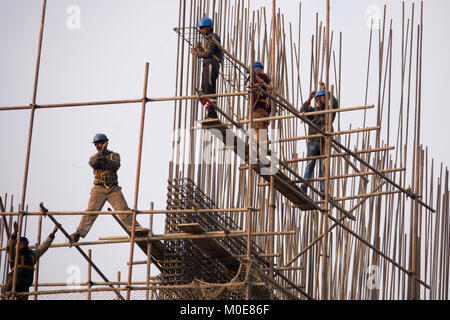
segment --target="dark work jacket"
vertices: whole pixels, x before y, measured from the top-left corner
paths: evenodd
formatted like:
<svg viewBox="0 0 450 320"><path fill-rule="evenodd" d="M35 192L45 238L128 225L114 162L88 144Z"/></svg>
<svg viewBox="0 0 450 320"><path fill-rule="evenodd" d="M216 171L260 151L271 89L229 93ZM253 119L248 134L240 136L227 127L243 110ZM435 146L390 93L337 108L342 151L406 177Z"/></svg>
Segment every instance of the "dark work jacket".
<svg viewBox="0 0 450 320"><path fill-rule="evenodd" d="M321 114L317 115L310 115L306 117L322 130L322 131L326 131L326 126L325 128L327 114ZM325 108L311 107L309 102L305 102L299 112L310 112L321 111ZM333 96L330 100L332 101L332 105L331 105L333 109L339 109L339 104L336 98ZM312 126L308 126L308 135L313 135L318 134L318 131L313 128ZM324 139L320 137L310 138L311 141L324 143ZM336 113L332 113L332 122L333 124L336 114ZM333 131L333 127L331 125L331 131Z"/></svg>
<svg viewBox="0 0 450 320"><path fill-rule="evenodd" d="M220 66L220 63L222 63L223 57L223 53L211 38L213 38L218 42L220 43L220 38L217 34L213 33L211 33L207 36L208 38L206 45L206 49L203 51L197 51L197 57L203 59L203 65L210 64Z"/></svg>
<svg viewBox="0 0 450 320"><path fill-rule="evenodd" d="M24 280L32 282L33 281L34 273L35 255L33 251L27 248L28 249L25 249L19 250L18 263L17 277ZM14 266L14 261L10 261L10 267L13 272Z"/></svg>
<svg viewBox="0 0 450 320"><path fill-rule="evenodd" d="M26 281L33 281L34 271L34 266L37 261L47 250L50 246L53 240L51 237L47 237L45 241L37 248L33 250L28 248L19 250L17 275L19 279ZM9 261L12 272L14 267L15 248L16 244L16 238L10 237L8 241L8 251Z"/></svg>

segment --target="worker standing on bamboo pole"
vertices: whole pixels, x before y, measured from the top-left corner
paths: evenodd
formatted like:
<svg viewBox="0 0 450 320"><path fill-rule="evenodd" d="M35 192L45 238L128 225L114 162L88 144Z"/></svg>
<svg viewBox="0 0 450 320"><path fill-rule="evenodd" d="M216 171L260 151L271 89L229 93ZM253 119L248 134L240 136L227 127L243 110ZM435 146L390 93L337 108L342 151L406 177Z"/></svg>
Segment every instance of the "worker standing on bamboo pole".
<svg viewBox="0 0 450 320"><path fill-rule="evenodd" d="M199 41L194 48L191 48L191 52L194 56L203 60L201 89L203 94L216 94L216 81L219 74L220 66L222 62L223 56L222 52L212 39L213 38L220 43L220 37L213 32L213 21L209 18L206 17L199 20L198 27L201 34L207 38L206 48L204 48ZM207 112L206 119L217 119L218 117L214 106L217 105L217 98L211 98L212 103L203 98L201 101L202 105L205 106Z"/></svg>
<svg viewBox="0 0 450 320"><path fill-rule="evenodd" d="M306 101L302 106L300 112L312 112L325 110L326 104L326 87L324 83L320 81L320 89L317 93L314 91L310 93L310 95ZM325 151L325 139L322 137L313 137L308 140L307 145L307 157L322 156ZM323 131L326 131L326 114L321 114L317 115L306 116L310 120ZM313 174L316 162L316 158L311 160L308 160L304 176L304 180L310 179ZM333 109L338 109L339 105L337 100L333 95L330 99L330 103ZM324 166L324 161L320 158L319 176L323 177ZM314 135L318 134L317 130L310 126L309 125L308 135ZM321 180L320 183L320 190L323 194L325 190L325 181ZM305 184L302 184L300 188L305 194L307 192L307 188ZM314 97L316 101L316 107L311 107L311 102ZM332 122L334 121L336 113L332 113Z"/></svg>
<svg viewBox="0 0 450 320"><path fill-rule="evenodd" d="M117 172L120 167L120 155L107 149L109 140L105 134L99 133L94 136L93 142L98 152L89 158L89 165L94 169L94 185L91 191L88 207L86 211L101 211L106 201L110 203L116 211L130 211L130 210L118 184L118 179ZM70 237L71 242L78 242L80 237L85 238L97 217L97 215L83 215L77 230ZM120 214L118 215L128 230L132 230L132 215L128 214ZM136 232L145 231L136 220Z"/></svg>
<svg viewBox="0 0 450 320"><path fill-rule="evenodd" d="M256 60L253 64L253 77L248 77L252 79L251 82L252 85L255 90L253 94L253 120L257 119L269 117L271 112L271 107L268 96L260 90L258 90L258 86L260 89L263 85L255 78L257 77L266 84L269 85L271 80L269 76L264 72L264 67L262 63ZM269 148L268 133L268 127L270 123L267 119L266 121L255 121L253 125L256 135L256 140L258 143L258 152L260 152L260 145L264 145L266 148L265 150L267 154L270 154ZM261 88L265 90L267 88Z"/></svg>
<svg viewBox="0 0 450 320"><path fill-rule="evenodd" d="M59 226L55 226L53 230L43 243L35 250L31 250L28 246L29 242L26 237L20 237L17 269L16 276L16 292L23 293L29 292L29 287L32 285L34 276L34 266L40 257L47 251L54 239ZM13 285L14 265L16 242L18 230L18 226L17 222L14 222L14 232L9 238L7 247L9 263L12 271L8 274L5 284L2 289L2 294L9 294L12 289ZM28 300L28 295L19 295L15 298L18 300Z"/></svg>

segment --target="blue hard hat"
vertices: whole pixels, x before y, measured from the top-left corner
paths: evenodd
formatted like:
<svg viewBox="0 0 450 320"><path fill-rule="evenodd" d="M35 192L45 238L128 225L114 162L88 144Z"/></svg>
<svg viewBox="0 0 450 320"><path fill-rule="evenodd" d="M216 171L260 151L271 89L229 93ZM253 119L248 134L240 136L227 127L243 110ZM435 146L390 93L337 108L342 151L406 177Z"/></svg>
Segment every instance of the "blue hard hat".
<svg viewBox="0 0 450 320"><path fill-rule="evenodd" d="M27 238L22 236L20 239L21 243L23 241L27 243L28 245L29 242Z"/></svg>
<svg viewBox="0 0 450 320"><path fill-rule="evenodd" d="M324 90L321 90L316 93L315 98L317 98L321 96L325 96L326 94Z"/></svg>
<svg viewBox="0 0 450 320"><path fill-rule="evenodd" d="M263 69L264 67L262 63L258 61L256 61L253 63L253 67L259 67Z"/></svg>
<svg viewBox="0 0 450 320"><path fill-rule="evenodd" d="M213 26L213 22L210 18L206 17L202 18L201 18L198 23L198 27L201 28L199 27Z"/></svg>
<svg viewBox="0 0 450 320"><path fill-rule="evenodd" d="M253 68L258 67L262 68L262 69L264 68L262 63L258 61L255 61L253 64ZM248 68L249 70L250 68L250 64ZM249 71L247 71L247 74L249 74Z"/></svg>
<svg viewBox="0 0 450 320"><path fill-rule="evenodd" d="M105 134L101 133L97 133L94 137L93 139L93 143L96 143L102 141L107 141L109 140Z"/></svg>

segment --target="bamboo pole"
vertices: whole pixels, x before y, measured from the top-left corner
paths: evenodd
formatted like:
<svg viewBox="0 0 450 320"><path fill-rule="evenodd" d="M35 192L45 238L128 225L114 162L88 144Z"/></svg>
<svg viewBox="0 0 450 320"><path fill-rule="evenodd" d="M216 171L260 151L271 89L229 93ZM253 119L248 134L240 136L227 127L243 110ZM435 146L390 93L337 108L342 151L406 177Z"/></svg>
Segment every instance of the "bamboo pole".
<svg viewBox="0 0 450 320"><path fill-rule="evenodd" d="M322 240L322 246L321 251L322 257L321 298L325 300L329 299L329 292L328 287L329 283L328 270L328 244L329 246L328 221L329 211L328 202L330 187L330 156L331 152L330 135L325 140L325 151L326 155L325 166L325 191L324 212L322 212L322 221L324 233L324 236ZM329 13L330 5L329 0L326 0L326 15L325 44L324 48L326 49L326 74L325 79L326 89L325 110L331 109L330 103L330 99L333 95L333 89L331 86L331 93L329 90L329 58ZM331 132L331 114L326 115L326 132Z"/></svg>
<svg viewBox="0 0 450 320"><path fill-rule="evenodd" d="M75 247L80 253L91 265L94 269L102 278L105 282L109 282L109 281L106 277L100 270L79 246L75 246ZM52 215L47 216L51 219L54 224L58 226L59 230L66 236L66 238L70 240L70 236L67 232L62 226ZM43 203L40 203L40 207L42 211L42 214L45 215L48 210L44 207ZM123 300L123 298L120 294L119 291L115 291L116 295L121 299Z"/></svg>
<svg viewBox="0 0 450 320"><path fill-rule="evenodd" d="M12 299L15 300L15 293L17 282L17 269L19 253L20 239L22 230L23 216L26 205L25 204L27 186L29 165L30 159L32 135L33 133L35 109L37 93L37 89L39 76L42 42L44 26L46 5L46 0L43 0L41 17L39 37L37 55L35 70L34 83L31 107L30 112L30 119L27 143L25 165L23 183L22 190L22 194L20 206L20 211L18 227L14 261L14 266L12 288Z"/></svg>
<svg viewBox="0 0 450 320"><path fill-rule="evenodd" d="M149 286L151 274L151 261L150 256L151 258L151 239L153 232L153 215L149 215L149 229L148 236L149 234L149 239L147 243L147 249L146 270L146 286ZM149 301L149 291L146 291L145 299ZM152 201L150 205L150 210L154 210L154 204ZM151 297L153 300L153 289L151 292Z"/></svg>
<svg viewBox="0 0 450 320"><path fill-rule="evenodd" d="M195 213L211 213L209 212L218 213L222 212L231 213L239 213L244 212L248 210L248 208L220 208L216 209L183 209L161 210L139 210L137 211L140 215L145 214L164 214ZM88 211L90 212L82 211L56 211L50 212L50 211L45 214L51 216L60 216L83 215L95 215L132 214L132 211ZM7 212L0 213L0 215L7 216L19 216L20 212L11 211ZM37 216L42 215L42 212L27 212L27 216ZM252 208L252 212L258 212L261 210L258 208Z"/></svg>
<svg viewBox="0 0 450 320"><path fill-rule="evenodd" d="M135 235L136 219L137 210L138 202L139 188L140 176L141 162L142 152L143 136L145 116L146 100L148 81L148 75L149 63L147 62L145 66L145 70L144 85L142 103L141 117L140 126L139 145L138 149L137 166L136 179L135 188L134 201L132 221L132 225L130 246L130 250L129 259L130 263L128 271L128 280L129 284L127 292L127 300L129 300L131 294L130 289L132 277L132 266L131 262L133 261Z"/></svg>
<svg viewBox="0 0 450 320"><path fill-rule="evenodd" d="M35 270L34 277L35 281L34 290L35 292L38 291L39 275L39 268L40 264L39 260L38 260L35 265ZM41 240L42 222L42 214L38 219L38 225L37 238L36 247L39 247L40 243L41 245ZM34 296L35 300L37 300L37 296Z"/></svg>

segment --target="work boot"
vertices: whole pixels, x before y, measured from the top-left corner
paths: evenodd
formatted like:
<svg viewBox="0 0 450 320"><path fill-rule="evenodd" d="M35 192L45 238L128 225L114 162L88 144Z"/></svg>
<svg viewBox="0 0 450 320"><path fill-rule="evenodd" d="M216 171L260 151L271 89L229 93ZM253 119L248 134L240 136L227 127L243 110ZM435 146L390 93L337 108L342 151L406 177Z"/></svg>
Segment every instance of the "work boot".
<svg viewBox="0 0 450 320"><path fill-rule="evenodd" d="M70 239L69 239L71 243L74 243L79 241L80 237L80 235L76 232L70 235Z"/></svg>

